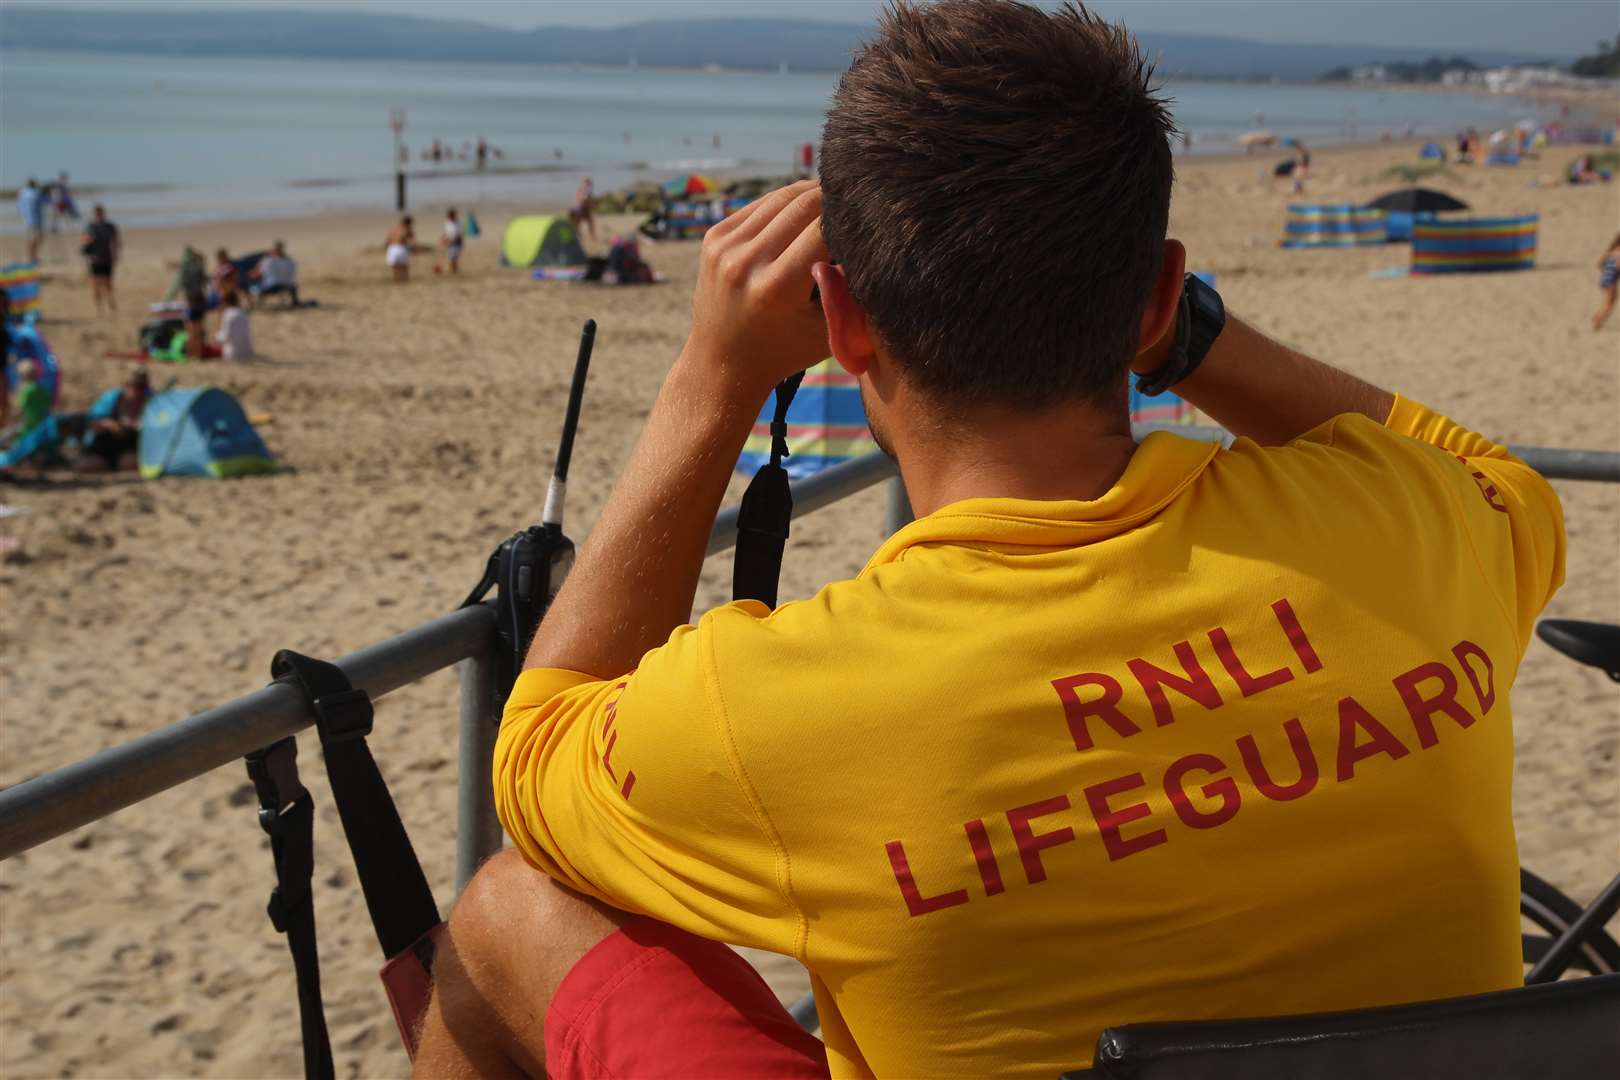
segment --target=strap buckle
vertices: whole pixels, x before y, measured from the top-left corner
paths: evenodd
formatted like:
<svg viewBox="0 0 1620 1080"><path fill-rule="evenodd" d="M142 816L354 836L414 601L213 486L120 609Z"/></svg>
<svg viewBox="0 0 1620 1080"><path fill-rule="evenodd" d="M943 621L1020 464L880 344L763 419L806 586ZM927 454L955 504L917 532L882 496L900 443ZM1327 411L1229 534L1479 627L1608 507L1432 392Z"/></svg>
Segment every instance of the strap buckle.
<svg viewBox="0 0 1620 1080"><path fill-rule="evenodd" d="M373 729L374 709L368 694L364 690L352 688L324 695L311 701L323 745L346 742L367 737Z"/></svg>
<svg viewBox="0 0 1620 1080"><path fill-rule="evenodd" d="M312 800L299 777L296 765L297 741L290 736L261 749L250 752L245 758L248 773L259 799L259 821L265 832L273 837L280 836L283 830L282 814L301 800Z"/></svg>

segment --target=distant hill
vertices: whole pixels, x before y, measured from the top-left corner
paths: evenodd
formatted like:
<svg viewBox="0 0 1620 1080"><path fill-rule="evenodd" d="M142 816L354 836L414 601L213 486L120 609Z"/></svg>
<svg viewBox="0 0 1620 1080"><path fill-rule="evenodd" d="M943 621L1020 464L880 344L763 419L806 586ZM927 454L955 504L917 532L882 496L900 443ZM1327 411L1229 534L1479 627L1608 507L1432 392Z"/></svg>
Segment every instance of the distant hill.
<svg viewBox="0 0 1620 1080"><path fill-rule="evenodd" d="M4 5L0 10L0 47L153 54L333 59L436 60L624 65L632 60L647 66L696 67L712 64L731 68L836 70L846 66L854 46L872 30L869 25L766 18L669 19L639 22L613 28L541 27L525 33L473 22L398 16L247 8L199 12ZM1205 78L1311 80L1332 67L1364 63L1423 62L1433 48L1388 48L1350 44L1277 44L1229 38L1147 32L1141 35L1144 47L1162 56L1161 69L1167 75ZM1521 53L1471 53L1472 61L1486 66L1542 59Z"/></svg>

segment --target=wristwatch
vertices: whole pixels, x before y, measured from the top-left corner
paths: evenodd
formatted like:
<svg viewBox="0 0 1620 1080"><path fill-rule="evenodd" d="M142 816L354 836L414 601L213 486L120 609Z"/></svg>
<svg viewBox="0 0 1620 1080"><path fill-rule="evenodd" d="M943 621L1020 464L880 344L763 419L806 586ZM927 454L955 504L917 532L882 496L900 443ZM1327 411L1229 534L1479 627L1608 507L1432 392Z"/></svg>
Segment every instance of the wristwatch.
<svg viewBox="0 0 1620 1080"><path fill-rule="evenodd" d="M1183 292L1178 310L1174 344L1165 363L1153 371L1138 376L1136 389L1149 397L1161 394L1186 378L1196 370L1225 326L1226 319L1224 305L1218 292L1195 275L1190 273L1185 276Z"/></svg>

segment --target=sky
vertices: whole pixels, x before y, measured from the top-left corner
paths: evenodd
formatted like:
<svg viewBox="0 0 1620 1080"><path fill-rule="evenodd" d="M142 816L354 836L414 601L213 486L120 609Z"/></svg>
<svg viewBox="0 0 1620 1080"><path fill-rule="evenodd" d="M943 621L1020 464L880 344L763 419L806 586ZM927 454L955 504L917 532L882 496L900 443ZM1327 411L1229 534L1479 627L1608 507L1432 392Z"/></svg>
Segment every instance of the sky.
<svg viewBox="0 0 1620 1080"><path fill-rule="evenodd" d="M1487 49L1577 55L1593 52L1598 41L1620 34L1620 0L1094 0L1093 9L1137 29L1217 35L1278 42L1332 42L1454 50ZM870 22L883 0L189 0L123 0L119 7L215 9L243 6L357 11L472 20L520 30L547 23L602 27L647 19L752 15L848 22Z"/></svg>

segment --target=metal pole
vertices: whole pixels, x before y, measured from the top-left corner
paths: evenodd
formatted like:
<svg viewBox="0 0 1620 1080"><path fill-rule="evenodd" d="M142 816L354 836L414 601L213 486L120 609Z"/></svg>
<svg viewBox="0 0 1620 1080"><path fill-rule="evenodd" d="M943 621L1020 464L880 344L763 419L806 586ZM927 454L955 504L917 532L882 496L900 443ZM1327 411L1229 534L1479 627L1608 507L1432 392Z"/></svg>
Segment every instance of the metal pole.
<svg viewBox="0 0 1620 1080"><path fill-rule="evenodd" d="M892 535L915 519L902 476L897 474L887 482L887 534Z"/></svg>
<svg viewBox="0 0 1620 1080"><path fill-rule="evenodd" d="M500 718L495 699L495 654L491 649L461 661L457 668L460 681L458 797L455 878L458 895L481 863L501 849L504 838L493 799L493 754Z"/></svg>
<svg viewBox="0 0 1620 1080"><path fill-rule="evenodd" d="M6 858L194 778L222 765L234 764L247 753L312 725L313 719L303 695L288 684L273 684L70 765L0 790L0 859ZM470 656L490 653L495 646L494 614L486 605L460 609L335 661L357 688L365 690L375 699Z"/></svg>

